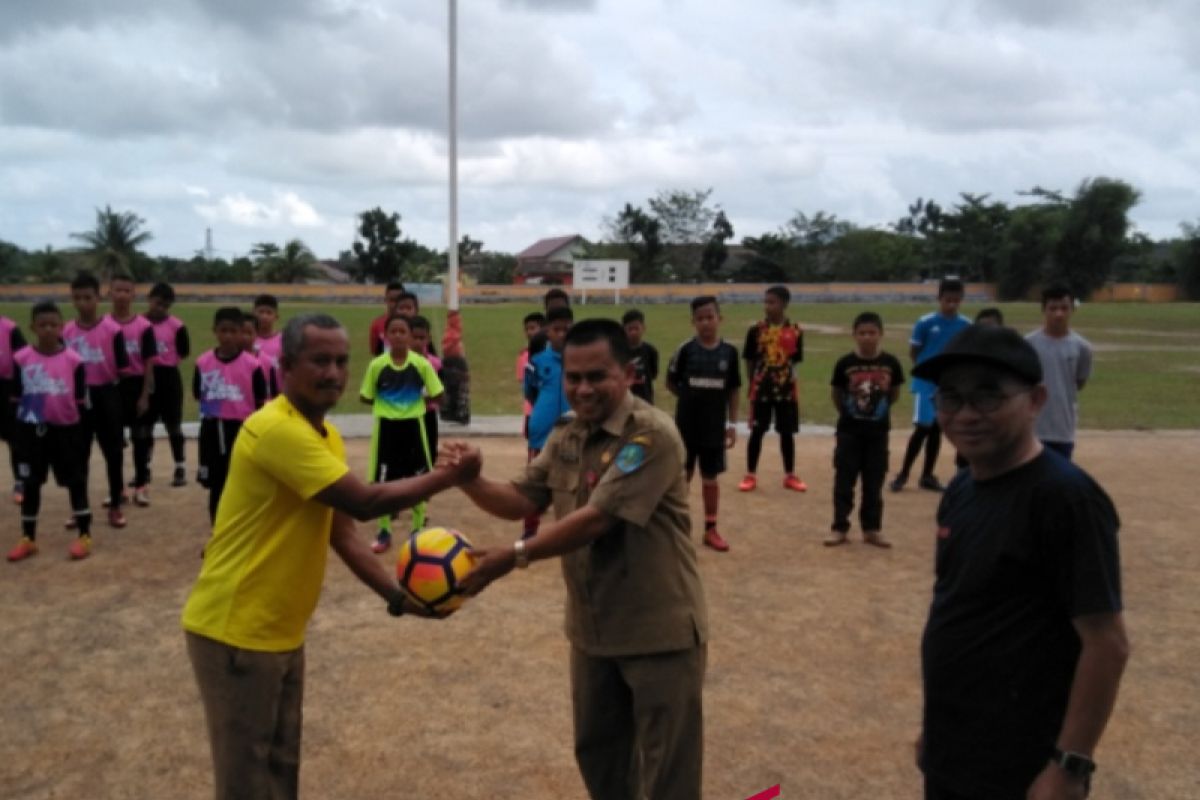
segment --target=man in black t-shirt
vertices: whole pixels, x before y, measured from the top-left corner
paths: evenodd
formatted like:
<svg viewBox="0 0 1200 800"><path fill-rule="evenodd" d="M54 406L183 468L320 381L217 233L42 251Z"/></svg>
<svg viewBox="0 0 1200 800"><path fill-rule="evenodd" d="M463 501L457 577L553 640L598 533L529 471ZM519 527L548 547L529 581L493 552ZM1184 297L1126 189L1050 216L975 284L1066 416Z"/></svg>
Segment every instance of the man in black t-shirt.
<svg viewBox="0 0 1200 800"><path fill-rule="evenodd" d="M734 445L740 382L737 349L719 337L720 311L714 296L699 296L691 302L693 326L698 334L680 346L671 359L666 376L667 389L678 397L676 420L686 451L686 469L690 481L698 460L701 474L705 522L704 545L720 552L728 551L729 546L716 527L719 499L718 476L726 470L725 451Z"/></svg>
<svg viewBox="0 0 1200 800"><path fill-rule="evenodd" d="M834 462L834 520L831 526L832 534L824 543L829 547L845 544L850 526L849 514L853 510L855 485L861 474L862 496L859 518L864 541L876 547L887 548L892 544L881 534L883 503L882 491L888 468L888 434L890 427L890 411L896 400L904 378L902 366L894 356L879 349L884 326L878 313L868 311L857 315L852 326L856 349L839 359L834 368L831 379L831 397L838 416Z"/></svg>
<svg viewBox="0 0 1200 800"><path fill-rule="evenodd" d="M1120 520L1108 496L1085 472L1039 443L1033 427L1046 398L1039 358L1029 343L1011 329L971 326L952 339L941 353L914 368L913 375L938 384L934 398L939 424L969 464L949 485L937 513L936 578L921 650L925 708L917 762L925 774L927 800L962 798L1086 798L1095 764L1091 759L1112 711L1129 648L1123 624L1117 532Z"/></svg>

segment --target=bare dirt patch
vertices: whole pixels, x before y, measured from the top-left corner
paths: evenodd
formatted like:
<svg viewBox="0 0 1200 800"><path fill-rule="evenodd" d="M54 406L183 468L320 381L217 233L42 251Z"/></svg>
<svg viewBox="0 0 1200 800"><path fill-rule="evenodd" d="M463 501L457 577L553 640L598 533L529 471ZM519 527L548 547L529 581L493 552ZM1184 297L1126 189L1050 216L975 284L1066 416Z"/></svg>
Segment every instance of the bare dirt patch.
<svg viewBox="0 0 1200 800"><path fill-rule="evenodd" d="M732 490L744 462L740 446L723 481L722 529L734 548L727 555L699 554L713 623L706 701L706 799L737 800L780 782L785 798L909 798L921 796L910 745L920 717L918 644L931 586L935 494L913 490L886 497L885 528L897 548L884 552L855 543L832 551L820 545L830 520L831 437L803 436L798 442L798 461L811 490L803 496L783 491L774 441L768 439L759 491L748 496ZM42 555L20 565L0 564L0 658L5 690L0 699L0 795L9 798L210 798L208 743L178 621L206 535L204 495L198 486L169 490L159 479L150 510L132 509L130 527L119 533L99 524L94 557L80 564L66 561L65 493L50 488L42 517ZM387 618L381 604L334 558L310 633L302 784L304 796L319 798L577 798L585 796L572 760L566 642L561 633L563 591L557 565L543 564L506 578L444 623ZM1116 713L1099 752L1095 797L1127 800L1194 797L1200 776L1191 745L1200 731L1200 700L1195 677L1200 657L1200 549L1195 546L1200 468L1200 433L1109 433L1083 435L1077 458L1112 493L1123 518L1122 543L1127 614L1135 648ZM508 543L519 527L490 520L453 492L432 502L432 521L459 527L479 543ZM523 447L516 439L483 440L488 473L503 477L521 467ZM355 466L365 468L365 441L350 443ZM6 546L18 536L15 507L5 528ZM93 472L93 505L99 508L99 468ZM893 462L903 446L903 430L893 436Z"/></svg>

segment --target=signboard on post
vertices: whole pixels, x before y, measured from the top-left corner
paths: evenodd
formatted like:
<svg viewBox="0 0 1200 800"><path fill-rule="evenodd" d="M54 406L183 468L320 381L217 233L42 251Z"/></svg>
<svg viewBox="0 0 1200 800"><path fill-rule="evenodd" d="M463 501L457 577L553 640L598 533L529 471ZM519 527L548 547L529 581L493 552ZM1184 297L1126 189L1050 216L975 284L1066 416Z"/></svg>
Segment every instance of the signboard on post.
<svg viewBox="0 0 1200 800"><path fill-rule="evenodd" d="M628 288L629 272L629 262L625 260L575 260L573 267L573 287L583 290L582 304L586 304L588 289L612 289L614 293L614 304L620 304L620 290Z"/></svg>

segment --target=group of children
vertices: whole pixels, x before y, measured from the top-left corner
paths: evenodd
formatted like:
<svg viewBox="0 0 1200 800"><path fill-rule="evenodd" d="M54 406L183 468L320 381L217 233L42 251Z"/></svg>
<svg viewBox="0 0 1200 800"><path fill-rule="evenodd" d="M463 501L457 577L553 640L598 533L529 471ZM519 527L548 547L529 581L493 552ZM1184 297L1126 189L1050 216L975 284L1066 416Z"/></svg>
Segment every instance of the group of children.
<svg viewBox="0 0 1200 800"><path fill-rule="evenodd" d="M755 491L763 438L773 424L778 434L787 490L805 492L808 485L796 474L794 437L800 424L796 367L803 359L803 328L786 317L791 294L785 286L771 286L764 294L764 317L748 329L741 353L719 334L722 317L716 296L701 296L691 300L691 318L696 335L679 346L670 359L665 375L666 388L677 397L675 420L686 450L686 470L690 481L699 465L704 518L703 544L717 551L726 552L730 546L717 527L720 492L718 478L726 469L726 451L734 446L742 382L738 360L746 361L750 436L747 446L747 473L737 487L742 492ZM906 376L899 359L882 349L884 322L878 313L866 311L852 321L853 350L836 360L830 380L831 400L837 412L832 523L826 546L847 543L856 487L860 485L859 522L865 543L885 549L892 545L882 532L883 491L888 469L888 440L891 414ZM517 375L523 390L530 461L537 455L556 422L571 412L562 389L562 345L572 320L567 292L553 288L544 298L546 312L527 315L523 321L527 345L517 358ZM940 450L940 434L933 409L934 387L914 380L914 429L900 471L890 484L893 491L901 491L922 448L927 453L918 486L937 492L944 488L933 472ZM972 323L957 312L965 293L962 282L949 278L938 285L939 310L919 318L912 332L910 355L914 365L936 355L953 336ZM631 392L651 404L660 362L657 350L645 340L645 315L637 309L626 312L622 320L633 353ZM1001 310L988 307L977 314L975 324L1004 324ZM1080 343L1060 332L1061 348L1082 353ZM537 517L525 520L525 537L537 532Z"/></svg>
<svg viewBox="0 0 1200 800"><path fill-rule="evenodd" d="M93 440L99 447L106 469L107 494L104 502L110 527L123 528L128 524L123 505L149 506L154 425L164 425L174 460L172 486L187 485L181 363L190 356L191 344L187 326L169 312L176 298L171 286L162 282L151 287L144 313L134 312L135 284L129 275L114 275L109 283L110 313L100 315L101 282L90 273L80 273L69 285L76 318L66 322L57 303L47 301L34 304L29 322L34 341L27 345L15 320L0 317L0 389L4 395L0 432L9 444L14 478L13 499L21 508L21 538L6 558L18 562L38 553L37 524L43 487L50 475L68 491L73 514L65 526L78 534L68 550L71 559L84 559L91 553L93 528L87 490L88 470ZM252 314L233 307L218 310L213 324L218 346L197 358L192 392L201 405L200 480L210 491L209 510L213 514L224 482L233 440L242 421L276 391L280 336L272 331L277 315L277 301L271 295L261 295ZM133 476L127 487L124 478L124 451L127 441L132 450Z"/></svg>

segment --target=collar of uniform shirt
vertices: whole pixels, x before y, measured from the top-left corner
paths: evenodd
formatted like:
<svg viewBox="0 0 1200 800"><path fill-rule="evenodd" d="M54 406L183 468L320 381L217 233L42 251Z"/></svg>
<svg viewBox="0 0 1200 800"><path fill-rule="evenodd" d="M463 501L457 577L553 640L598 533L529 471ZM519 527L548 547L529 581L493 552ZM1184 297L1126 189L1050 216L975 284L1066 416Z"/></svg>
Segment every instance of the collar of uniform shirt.
<svg viewBox="0 0 1200 800"><path fill-rule="evenodd" d="M635 397L627 390L623 400L609 417L598 427L614 437L619 437L624 433L625 425L632 412Z"/></svg>

